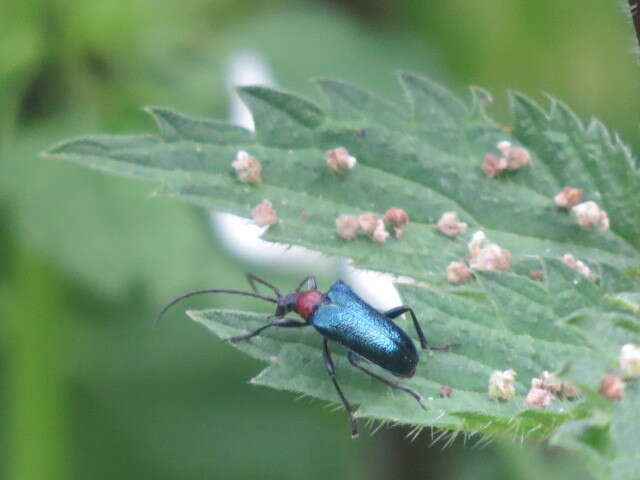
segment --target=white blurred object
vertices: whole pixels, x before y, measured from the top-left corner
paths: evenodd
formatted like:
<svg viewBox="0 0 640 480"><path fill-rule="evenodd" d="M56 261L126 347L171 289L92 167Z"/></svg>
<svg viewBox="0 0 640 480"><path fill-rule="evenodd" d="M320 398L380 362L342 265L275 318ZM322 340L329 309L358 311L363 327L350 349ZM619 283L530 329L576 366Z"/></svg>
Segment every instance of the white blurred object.
<svg viewBox="0 0 640 480"><path fill-rule="evenodd" d="M231 123L251 130L255 130L253 118L250 111L241 100L235 87L253 85L271 85L275 84L270 69L262 56L256 52L249 51L245 51L234 54L228 64L226 71L226 83L229 96L229 119Z"/></svg>
<svg viewBox="0 0 640 480"><path fill-rule="evenodd" d="M264 241L260 238L268 228L259 226L250 219L231 214L213 212L211 216L213 230L225 248L242 260L268 267L274 267L281 271L299 272L303 274L330 274L339 270L343 279L363 298L377 309L384 310L400 305L402 301L393 283L394 276L374 271L356 269L343 259L331 258L319 252L302 247ZM230 122L251 130L255 129L254 122L249 109L243 104L234 87L245 85L274 85L274 81L270 70L262 56L255 52L239 52L232 57L227 69L227 83L230 100Z"/></svg>

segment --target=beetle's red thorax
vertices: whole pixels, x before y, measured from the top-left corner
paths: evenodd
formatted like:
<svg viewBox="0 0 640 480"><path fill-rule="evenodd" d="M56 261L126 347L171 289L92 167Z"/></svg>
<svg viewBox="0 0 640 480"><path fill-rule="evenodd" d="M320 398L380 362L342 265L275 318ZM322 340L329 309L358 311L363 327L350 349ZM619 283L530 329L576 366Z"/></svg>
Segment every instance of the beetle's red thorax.
<svg viewBox="0 0 640 480"><path fill-rule="evenodd" d="M324 295L318 290L310 290L299 293L295 305L295 310L302 318L307 319L310 317L322 300Z"/></svg>

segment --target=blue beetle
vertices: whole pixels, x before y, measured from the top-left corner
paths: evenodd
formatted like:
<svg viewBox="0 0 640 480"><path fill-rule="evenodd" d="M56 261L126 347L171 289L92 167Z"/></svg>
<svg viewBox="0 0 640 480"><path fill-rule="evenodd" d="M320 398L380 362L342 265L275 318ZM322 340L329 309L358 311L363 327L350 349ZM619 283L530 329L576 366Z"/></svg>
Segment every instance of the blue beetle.
<svg viewBox="0 0 640 480"><path fill-rule="evenodd" d="M248 340L270 327L297 328L312 326L323 336L323 355L325 367L350 418L352 436L358 436L357 424L354 414L355 410L347 399L338 383L335 368L328 345L330 339L346 348L348 361L355 367L391 388L404 391L416 399L420 406L426 409L420 395L412 389L386 379L361 365L359 360L363 358L397 376L411 378L415 373L419 358L415 345L409 335L391 320L405 313L409 313L423 349L434 350L447 350L460 344L455 343L437 347L429 346L413 310L407 306L399 306L382 313L376 310L361 298L344 282L336 281L325 294L319 290L314 276L306 277L292 293L283 295L277 287L251 273L246 276L254 292L225 289L206 289L189 292L171 301L159 314L158 319L171 307L185 298L204 293L223 293L249 296L276 303L275 320L247 334L229 338L232 343ZM273 290L275 296L271 297L258 294L257 282ZM292 312L297 313L305 322L285 317ZM307 290L301 291L306 283Z"/></svg>

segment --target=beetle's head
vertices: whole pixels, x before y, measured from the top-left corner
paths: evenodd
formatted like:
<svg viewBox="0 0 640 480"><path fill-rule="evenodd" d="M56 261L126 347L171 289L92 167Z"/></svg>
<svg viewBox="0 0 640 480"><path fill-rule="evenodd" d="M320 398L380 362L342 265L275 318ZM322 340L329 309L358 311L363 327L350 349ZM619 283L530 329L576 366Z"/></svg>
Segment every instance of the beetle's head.
<svg viewBox="0 0 640 480"><path fill-rule="evenodd" d="M283 317L287 314L293 311L296 311L295 306L298 298L300 294L296 292L293 292L286 295L279 297L275 313L275 317Z"/></svg>

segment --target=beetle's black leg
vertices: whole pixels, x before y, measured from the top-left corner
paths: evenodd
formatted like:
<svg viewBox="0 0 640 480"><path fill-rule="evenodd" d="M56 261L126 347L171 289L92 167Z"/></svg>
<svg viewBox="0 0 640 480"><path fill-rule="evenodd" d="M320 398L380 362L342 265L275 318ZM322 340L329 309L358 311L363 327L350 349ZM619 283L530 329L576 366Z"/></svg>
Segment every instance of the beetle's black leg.
<svg viewBox="0 0 640 480"><path fill-rule="evenodd" d="M281 321L275 321L267 324L246 335L237 336L228 338L227 341L234 343L245 340L247 340L259 334L264 330L270 327L299 328L308 326L309 324L293 320L283 320Z"/></svg>
<svg viewBox="0 0 640 480"><path fill-rule="evenodd" d="M416 400L422 408L426 410L426 406L422 403L422 397L418 393L413 390L409 388L388 380L381 376L375 373L360 365L359 360L355 353L352 351L348 351L348 359L353 366L357 368L366 373L375 379L381 382L391 388L401 390L407 393L416 399Z"/></svg>
<svg viewBox="0 0 640 480"><path fill-rule="evenodd" d="M317 284L315 276L311 275L303 279L298 286L295 291L298 292L301 290L305 283L307 283L307 288L310 290L316 290L317 288Z"/></svg>
<svg viewBox="0 0 640 480"><path fill-rule="evenodd" d="M410 307L402 305L391 309L384 313L384 315L391 319L393 319L407 312L409 312L412 318L413 323L418 335L422 349L426 349L429 348L426 338L418 322L414 312Z"/></svg>
<svg viewBox="0 0 640 480"><path fill-rule="evenodd" d="M279 298L282 296L280 291L277 287L270 283L262 279L251 273L245 273L248 282L252 288L255 293L258 293L257 286L256 288L255 282L258 282L264 285L273 290L277 298Z"/></svg>
<svg viewBox="0 0 640 480"><path fill-rule="evenodd" d="M435 350L449 350L460 345L460 343L454 343L441 346L429 346L425 336L418 322L414 311L410 307L402 305L391 309L383 314L389 318L393 319L403 314L408 312L411 316L413 323L418 335L422 349Z"/></svg>
<svg viewBox="0 0 640 480"><path fill-rule="evenodd" d="M342 402L350 417L352 438L358 436L357 423L353 413L353 409L343 393L337 381L336 376L335 369L328 346L328 342L326 338L323 341L323 356L326 369L339 395Z"/></svg>

